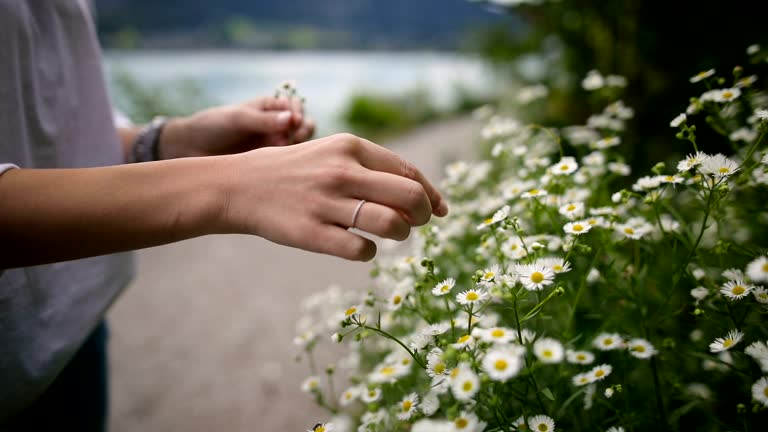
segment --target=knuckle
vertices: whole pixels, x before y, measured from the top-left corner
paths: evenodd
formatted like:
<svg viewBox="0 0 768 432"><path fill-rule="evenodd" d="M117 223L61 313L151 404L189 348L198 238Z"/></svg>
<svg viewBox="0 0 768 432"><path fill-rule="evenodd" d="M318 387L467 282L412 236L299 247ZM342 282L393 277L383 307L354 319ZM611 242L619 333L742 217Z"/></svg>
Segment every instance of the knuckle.
<svg viewBox="0 0 768 432"><path fill-rule="evenodd" d="M323 177L324 177L329 186L336 188L343 185L346 185L352 182L354 177L353 171L353 167L345 164L338 163L328 167Z"/></svg>
<svg viewBox="0 0 768 432"><path fill-rule="evenodd" d="M415 178L415 173L416 169L411 163L399 156L398 157L399 165L403 176L411 179Z"/></svg>
<svg viewBox="0 0 768 432"><path fill-rule="evenodd" d="M352 134L348 133L341 133L333 136L335 142L341 152L350 155L356 155L359 150L361 144L361 140L356 136Z"/></svg>

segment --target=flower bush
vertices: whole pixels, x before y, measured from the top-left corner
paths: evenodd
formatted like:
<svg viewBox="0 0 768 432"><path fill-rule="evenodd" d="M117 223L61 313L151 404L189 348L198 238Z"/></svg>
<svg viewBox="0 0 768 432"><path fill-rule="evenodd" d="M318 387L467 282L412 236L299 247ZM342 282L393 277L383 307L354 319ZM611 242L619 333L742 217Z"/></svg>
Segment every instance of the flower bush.
<svg viewBox="0 0 768 432"><path fill-rule="evenodd" d="M379 259L373 273L375 288L366 293L333 288L305 300L297 340L313 371L302 387L334 415L333 425L321 425L326 430L393 431L505 431L740 430L758 430L768 419L768 288L768 259L766 255L768 158L764 151L768 120L766 95L755 88L756 79L737 67L728 77L709 70L690 79L703 90L669 126L690 155L674 166L656 165L650 173L629 182L630 170L621 153L622 131L635 112L620 100L607 101L603 110L586 119L585 124L556 129L524 124L512 117L480 111L486 122L480 137L488 157L478 162L459 161L448 166L443 187L452 205L452 214L415 232L407 255ZM699 152L696 129L709 124L734 148L730 156ZM347 349L336 364L320 372L311 360L318 345L334 340ZM584 87L596 92L611 84L596 71L585 78Z"/></svg>

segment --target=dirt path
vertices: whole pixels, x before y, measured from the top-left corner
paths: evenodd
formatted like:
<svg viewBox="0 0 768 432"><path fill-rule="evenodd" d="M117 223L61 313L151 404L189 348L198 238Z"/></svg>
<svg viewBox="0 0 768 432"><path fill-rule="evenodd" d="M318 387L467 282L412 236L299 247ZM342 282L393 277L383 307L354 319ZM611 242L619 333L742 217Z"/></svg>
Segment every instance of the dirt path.
<svg viewBox="0 0 768 432"><path fill-rule="evenodd" d="M304 431L320 420L329 418L298 387L307 374L307 366L292 361L297 352L292 342L301 299L309 293L335 283L347 288L367 287L370 265L349 262L278 246L257 238L242 236L209 236L172 245L144 250L138 253L140 273L134 283L111 310L112 409L111 428L113 432L156 431ZM428 125L387 145L421 168L430 179L438 180L445 162L470 153L476 132L475 123L465 118Z"/></svg>

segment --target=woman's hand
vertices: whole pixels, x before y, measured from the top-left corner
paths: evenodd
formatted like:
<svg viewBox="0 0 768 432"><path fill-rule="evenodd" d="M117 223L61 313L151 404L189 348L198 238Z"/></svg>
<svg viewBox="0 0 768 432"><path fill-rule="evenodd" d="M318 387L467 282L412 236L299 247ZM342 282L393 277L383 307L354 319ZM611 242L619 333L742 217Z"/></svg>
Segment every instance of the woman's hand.
<svg viewBox="0 0 768 432"><path fill-rule="evenodd" d="M377 252L374 242L347 230L352 223L353 215L360 200L366 201L359 211L355 227L380 237L401 240L408 237L411 227L425 224L433 214L444 217L449 210L440 194L415 167L387 149L352 135L340 134L289 147L261 149L238 155L230 156L226 198L222 208L218 231L254 234L280 244L355 260L369 261Z"/></svg>
<svg viewBox="0 0 768 432"><path fill-rule="evenodd" d="M314 122L304 116L302 103L297 99L273 98L258 98L244 103L211 108L189 116L170 120L163 129L159 150L161 159L169 159L183 157L207 156L239 153L263 147L284 146L305 141L312 137L315 127Z"/></svg>

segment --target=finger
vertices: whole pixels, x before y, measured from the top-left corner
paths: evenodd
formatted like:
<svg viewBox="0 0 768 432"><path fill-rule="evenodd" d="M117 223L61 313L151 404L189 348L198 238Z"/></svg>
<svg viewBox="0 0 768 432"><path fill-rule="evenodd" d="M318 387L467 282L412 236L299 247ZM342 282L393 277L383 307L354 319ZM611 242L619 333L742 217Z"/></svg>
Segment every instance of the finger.
<svg viewBox="0 0 768 432"><path fill-rule="evenodd" d="M445 216L448 212L447 204L438 191L414 165L403 159L396 153L362 138L362 150L360 156L362 165L372 170L381 171L393 174L414 180L422 185L429 199L433 213L438 216Z"/></svg>
<svg viewBox="0 0 768 432"><path fill-rule="evenodd" d="M402 211L410 225L417 226L425 224L429 221L432 211L429 199L422 185L414 180L388 173L371 170L364 170L348 174L350 180L343 185L345 195L375 203Z"/></svg>
<svg viewBox="0 0 768 432"><path fill-rule="evenodd" d="M346 226L370 233L382 238L386 238L401 241L407 239L410 233L411 225L397 210L369 201L364 202L355 216L355 211L361 200L349 199L334 201L329 210L330 221L340 226Z"/></svg>
<svg viewBox="0 0 768 432"><path fill-rule="evenodd" d="M239 126L245 130L255 133L282 133L287 131L291 126L293 115L290 111L261 111L251 108L242 109L237 119Z"/></svg>
<svg viewBox="0 0 768 432"><path fill-rule="evenodd" d="M374 242L359 235L353 233L339 226L329 224L313 231L312 230L311 239L306 249L312 251L335 256L355 261L370 261L376 254L377 247Z"/></svg>
<svg viewBox="0 0 768 432"><path fill-rule="evenodd" d="M266 111L283 110L289 110L303 115L304 111L304 106L301 98L297 97L288 98L282 97L280 98L264 98L248 103L251 107Z"/></svg>
<svg viewBox="0 0 768 432"><path fill-rule="evenodd" d="M312 119L306 118L299 128L295 134L295 142L302 142L311 139L314 134L315 130L315 123Z"/></svg>

